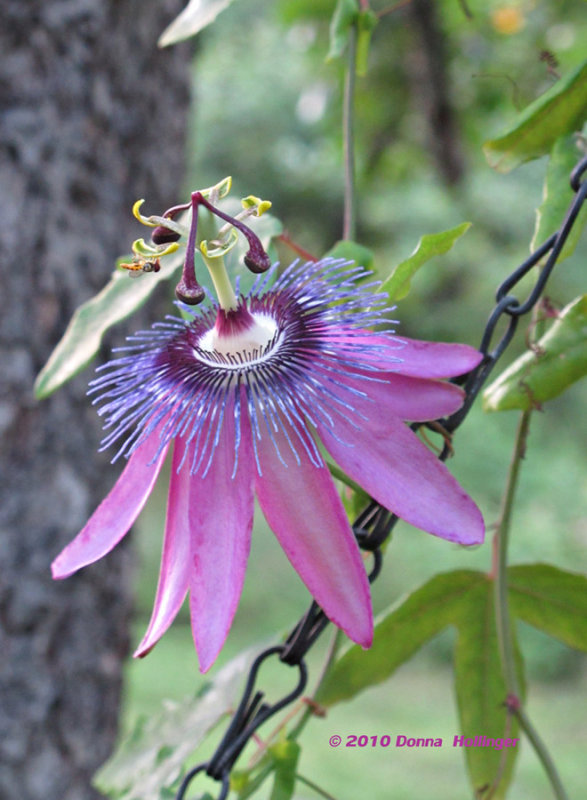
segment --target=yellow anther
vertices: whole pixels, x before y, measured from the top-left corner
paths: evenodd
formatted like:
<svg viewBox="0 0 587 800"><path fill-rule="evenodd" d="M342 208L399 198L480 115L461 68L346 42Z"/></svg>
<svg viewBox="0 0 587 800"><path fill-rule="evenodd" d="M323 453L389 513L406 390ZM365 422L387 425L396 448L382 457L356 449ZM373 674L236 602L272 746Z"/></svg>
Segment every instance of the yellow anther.
<svg viewBox="0 0 587 800"><path fill-rule="evenodd" d="M241 204L245 210L254 209L255 216L259 217L269 209L273 204L269 201L265 201L258 197L250 195L241 200Z"/></svg>
<svg viewBox="0 0 587 800"><path fill-rule="evenodd" d="M152 222L151 219L144 216L140 213L140 208L145 201L144 199L139 199L134 203L132 208L132 212L136 219L143 224L149 227L156 227L157 223Z"/></svg>
<svg viewBox="0 0 587 800"><path fill-rule="evenodd" d="M179 244L176 242L172 242L162 249L161 246L152 245L145 242L143 238L141 238L134 241L132 245L132 251L137 257L146 259L155 258L160 258L174 252L179 248Z"/></svg>
<svg viewBox="0 0 587 800"><path fill-rule="evenodd" d="M208 259L220 258L228 253L238 242L238 232L232 227L228 232L228 237L227 241L223 242L219 240L213 240L209 242L206 240L202 240L199 245L200 250L203 256ZM213 245L212 249L208 249L209 245Z"/></svg>

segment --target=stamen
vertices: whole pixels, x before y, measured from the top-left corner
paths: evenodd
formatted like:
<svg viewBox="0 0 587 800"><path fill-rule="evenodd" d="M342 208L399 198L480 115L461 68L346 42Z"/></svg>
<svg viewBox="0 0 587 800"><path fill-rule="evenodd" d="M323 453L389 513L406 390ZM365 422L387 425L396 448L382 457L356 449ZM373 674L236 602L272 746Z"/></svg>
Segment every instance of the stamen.
<svg viewBox="0 0 587 800"><path fill-rule="evenodd" d="M195 250L197 238L197 224L198 220L197 205L192 203L192 218L189 232L185 259L183 268L182 277L175 290L176 296L179 300L189 305L197 305L204 299L205 295L204 289L197 282L195 271Z"/></svg>
<svg viewBox="0 0 587 800"><path fill-rule="evenodd" d="M270 268L271 264L270 260L262 245L261 241L251 229L239 220L228 215L218 209L208 202L199 191L192 194L192 201L205 206L209 211L241 231L248 241L249 245L249 249L244 257L244 261L249 270L255 273L261 273L265 272Z"/></svg>

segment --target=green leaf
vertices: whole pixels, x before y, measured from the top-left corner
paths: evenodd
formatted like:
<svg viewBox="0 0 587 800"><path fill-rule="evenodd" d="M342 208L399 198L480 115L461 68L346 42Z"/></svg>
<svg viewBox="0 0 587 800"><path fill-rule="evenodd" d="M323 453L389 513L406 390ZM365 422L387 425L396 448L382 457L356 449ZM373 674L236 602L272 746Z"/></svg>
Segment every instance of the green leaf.
<svg viewBox="0 0 587 800"><path fill-rule="evenodd" d="M566 571L547 564L533 564L510 567L508 573L511 607L513 612L524 621L558 639L569 646L582 651L587 651L587 578L583 575Z"/></svg>
<svg viewBox="0 0 587 800"><path fill-rule="evenodd" d="M544 186L543 201L538 209L535 230L530 249L534 251L559 228L563 220L574 195L569 182L569 174L579 161L580 153L577 144L577 140L575 134L569 134L561 137L556 141L551 152ZM583 205L558 258L559 262L573 253L580 238L587 221L587 206Z"/></svg>
<svg viewBox="0 0 587 800"><path fill-rule="evenodd" d="M525 410L556 397L568 387L587 374L587 295L583 295L567 306L543 337L538 341L536 351L528 351L513 362L485 391L483 397L483 407L485 411L498 411L514 409Z"/></svg>
<svg viewBox="0 0 587 800"><path fill-rule="evenodd" d="M251 649L229 662L196 698L179 703L168 701L159 714L139 723L129 738L121 742L114 754L98 772L94 778L95 786L109 797L118 800L164 800L185 771L184 765L208 734L234 707L240 694L242 680L256 655L256 650Z"/></svg>
<svg viewBox="0 0 587 800"><path fill-rule="evenodd" d="M425 263L435 256L444 254L450 250L458 239L466 233L471 226L471 222L465 222L451 229L434 234L426 234L422 236L416 248L410 257L396 266L382 284L381 290L387 292L392 303L404 298L410 291L411 278Z"/></svg>
<svg viewBox="0 0 587 800"><path fill-rule="evenodd" d="M548 153L557 139L562 136L582 129L587 113L587 60L563 78L559 80L547 91L521 112L514 125L507 133L496 139L488 141L482 146L489 165L501 172L508 172L520 164Z"/></svg>
<svg viewBox="0 0 587 800"><path fill-rule="evenodd" d="M366 651L356 645L350 647L334 665L321 685L316 699L320 704L328 706L353 697L368 687L386 680L425 643L457 618L460 607L468 602L468 595L481 582L485 583L485 576L478 572L462 570L437 575L382 615L376 624L374 642L370 650Z"/></svg>
<svg viewBox="0 0 587 800"><path fill-rule="evenodd" d="M297 764L300 756L301 749L298 743L288 739L284 739L270 747L269 752L274 761L275 769L274 781L270 798L270 800L290 800L293 796L295 785Z"/></svg>
<svg viewBox="0 0 587 800"><path fill-rule="evenodd" d="M504 797L519 750L518 725L516 718L508 715L504 704L508 694L502 674L496 630L493 594L493 582L486 578L473 588L459 608L459 615L456 621L458 634L455 652L455 683L461 735L468 739L484 736L491 739L518 739L518 745L500 749L490 746L455 747L464 754L471 783L475 791L482 797L481 788L493 785L499 771L503 769L497 792L491 797L495 800ZM521 659L515 642L519 680L523 692L523 679Z"/></svg>
<svg viewBox="0 0 587 800"><path fill-rule="evenodd" d="M159 47L166 47L194 36L214 21L218 15L232 4L235 0L191 0L186 7L171 23L165 30L159 39L158 43Z"/></svg>
<svg viewBox="0 0 587 800"><path fill-rule="evenodd" d="M362 77L366 75L368 71L368 59L372 34L378 22L378 16L372 11L369 9L361 11L358 17L358 29L356 59L356 74Z"/></svg>
<svg viewBox="0 0 587 800"><path fill-rule="evenodd" d="M128 273L120 270L113 272L111 279L99 293L76 310L64 334L35 382L35 391L37 398L41 399L50 395L84 368L92 359L98 350L104 334L108 329L130 315L145 303L159 283L172 277L182 264L183 250L181 249L172 255L164 259L159 272L146 274L137 279L131 279Z"/></svg>
<svg viewBox="0 0 587 800"><path fill-rule="evenodd" d="M338 0L331 22L330 31L330 46L327 58L329 60L342 56L347 46L352 26L357 22L359 15L359 6L357 0Z"/></svg>
<svg viewBox="0 0 587 800"><path fill-rule="evenodd" d="M372 270L374 266L374 254L372 250L351 240L338 240L333 246L324 256L329 258L344 259L348 261L352 261L356 264L363 267L367 270Z"/></svg>

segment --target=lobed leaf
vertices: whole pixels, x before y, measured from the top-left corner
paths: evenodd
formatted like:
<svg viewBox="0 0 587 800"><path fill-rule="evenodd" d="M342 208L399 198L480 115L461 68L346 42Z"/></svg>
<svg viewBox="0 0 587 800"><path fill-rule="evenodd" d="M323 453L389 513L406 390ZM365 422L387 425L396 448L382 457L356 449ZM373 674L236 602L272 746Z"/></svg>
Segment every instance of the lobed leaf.
<svg viewBox="0 0 587 800"><path fill-rule="evenodd" d="M471 226L471 222L465 222L451 229L434 234L426 234L422 236L416 248L409 258L403 261L394 268L391 273L382 283L381 290L387 292L392 303L404 298L410 291L411 278L425 263L435 256L444 254L452 248L457 240L467 232Z"/></svg>
<svg viewBox="0 0 587 800"><path fill-rule="evenodd" d="M582 651L587 651L587 577L581 574L569 572L548 564L532 564L510 567L508 573L508 581L512 611L524 621L558 639L569 646Z"/></svg>
<svg viewBox="0 0 587 800"><path fill-rule="evenodd" d="M568 305L544 336L537 343L536 352L528 351L513 362L483 393L483 407L485 411L498 411L514 409L525 410L556 397L572 384L587 374L587 295L583 295Z"/></svg>
<svg viewBox="0 0 587 800"><path fill-rule="evenodd" d="M587 115L587 60L563 78L559 79L552 87L522 111L511 129L500 137L486 142L483 147L488 163L500 172L508 172L520 164L548 153L557 139L562 136L582 129Z"/></svg>
<svg viewBox="0 0 587 800"><path fill-rule="evenodd" d="M557 139L551 151L545 181L543 195L543 202L537 210L536 226L530 248L531 252L535 250L558 229L574 196L569 181L570 172L577 164L580 154L577 144L577 140L575 134L566 134ZM574 251L587 221L587 206L583 205L558 258L559 262L571 255Z"/></svg>
<svg viewBox="0 0 587 800"><path fill-rule="evenodd" d="M229 662L205 688L194 698L181 703L167 702L160 713L146 721L140 721L131 736L120 744L115 752L94 777L95 786L110 798L118 800L164 800L185 771L184 764L220 720L229 713L237 701L242 681L257 653L251 649Z"/></svg>
<svg viewBox="0 0 587 800"><path fill-rule="evenodd" d="M46 398L88 365L98 350L105 332L111 327L129 316L146 302L159 283L172 277L182 264L182 249L165 259L159 272L145 275L135 280L131 279L128 273L118 270L112 273L111 279L99 293L78 308L75 312L63 336L35 381L35 394L38 399Z"/></svg>
<svg viewBox="0 0 587 800"><path fill-rule="evenodd" d="M455 684L461 735L468 739L483 736L493 739L518 739L518 745L500 749L490 746L457 747L465 756L469 777L476 796L483 797L483 787L490 787L500 777L493 800L504 797L520 747L517 720L506 712L505 703L507 692L502 674L496 629L492 581L483 575L484 580L479 581L468 594L465 602L460 605L456 622L458 634L455 652ZM514 641L518 665L519 681L523 691L523 675L521 657Z"/></svg>
<svg viewBox="0 0 587 800"><path fill-rule="evenodd" d="M434 576L431 580L400 601L378 619L375 630L374 642L370 650L365 651L357 645L352 646L337 660L320 687L316 699L321 705L330 706L340 701L350 699L371 686L387 680L400 665L406 661L427 641L457 619L460 607L468 603L468 596L485 578L484 574L474 571L460 570Z"/></svg>
<svg viewBox="0 0 587 800"><path fill-rule="evenodd" d="M218 15L232 4L235 0L191 0L186 7L169 25L158 40L159 47L165 47L187 39L194 36L214 21Z"/></svg>

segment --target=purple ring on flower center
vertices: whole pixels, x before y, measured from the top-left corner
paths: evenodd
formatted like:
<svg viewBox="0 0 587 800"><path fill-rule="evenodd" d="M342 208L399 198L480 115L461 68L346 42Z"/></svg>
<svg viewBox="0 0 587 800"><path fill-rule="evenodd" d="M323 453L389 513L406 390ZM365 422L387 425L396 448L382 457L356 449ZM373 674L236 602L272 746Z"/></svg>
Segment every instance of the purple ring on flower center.
<svg viewBox="0 0 587 800"><path fill-rule="evenodd" d="M228 396L234 396L237 435L244 401L251 421L257 470L261 471L256 445L261 436L282 432L286 437L295 460L299 462L297 448L302 447L316 466L322 463L316 444L297 430L309 420L312 425L325 424L335 433L335 419L341 415L350 421L359 414L352 403L355 396L367 397L367 392L348 387L344 379L351 372L360 383L376 379L374 367L365 362L365 355L377 355L382 345L356 347L347 335L340 337L339 324L347 330L368 328L383 321L385 296L373 293L374 284L359 284L370 274L344 261L326 259L319 263L294 263L266 289L277 268L256 281L247 298L241 296L237 309L226 311L215 305L196 311L191 322L168 316L167 321L131 338L132 345L121 350L130 353L103 366L101 376L92 382L91 393L100 393L94 402L103 403L99 413L106 417L103 449L122 439L118 455L131 455L163 418L167 418L161 437L161 449L178 436L187 444L197 441L190 468L192 474L207 474L217 445ZM276 447L280 460L287 464L287 454ZM238 459L238 437L235 441L235 471Z"/></svg>

